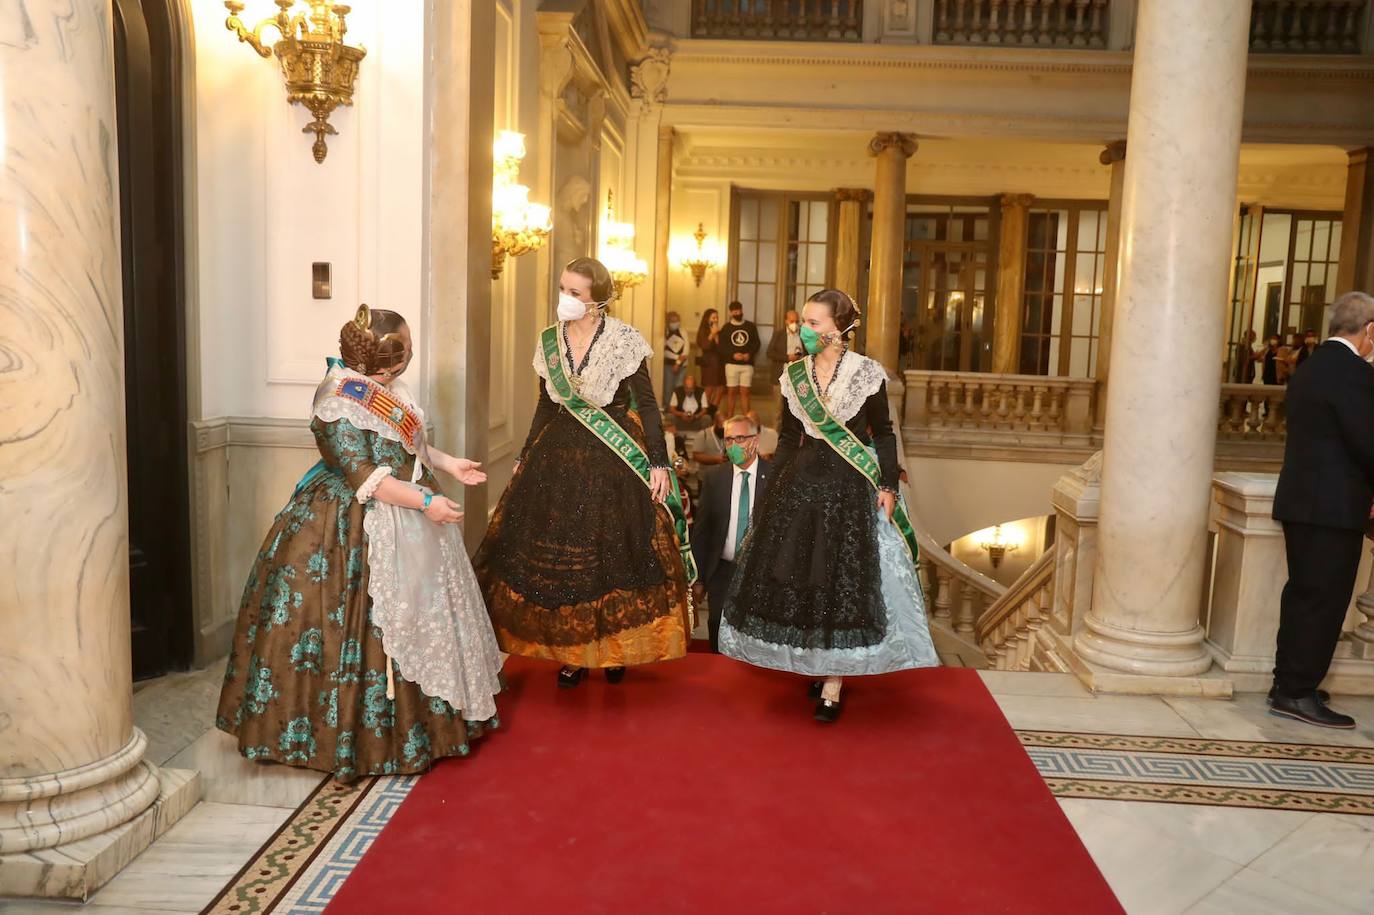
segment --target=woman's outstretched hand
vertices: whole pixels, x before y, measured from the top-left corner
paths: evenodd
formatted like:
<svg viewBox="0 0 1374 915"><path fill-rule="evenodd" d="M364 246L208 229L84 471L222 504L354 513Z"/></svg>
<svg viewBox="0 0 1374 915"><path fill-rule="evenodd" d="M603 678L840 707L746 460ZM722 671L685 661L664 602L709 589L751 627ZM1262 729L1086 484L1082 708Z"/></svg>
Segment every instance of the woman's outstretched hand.
<svg viewBox="0 0 1374 915"><path fill-rule="evenodd" d="M877 494L877 505L884 513L887 519L891 521L895 510L896 502L896 497L894 493L886 490L879 490Z"/></svg>
<svg viewBox="0 0 1374 915"><path fill-rule="evenodd" d="M654 502L661 503L665 502L670 489L669 471L664 468L652 468L650 474L649 486L651 495Z"/></svg>
<svg viewBox="0 0 1374 915"><path fill-rule="evenodd" d="M432 521L439 524L455 524L462 520L463 514L458 504L441 495L435 495L428 508L423 509L423 513Z"/></svg>
<svg viewBox="0 0 1374 915"><path fill-rule="evenodd" d="M486 482L487 474L479 469L482 464L463 458L454 457L450 471L451 475L460 482L468 486L476 485Z"/></svg>

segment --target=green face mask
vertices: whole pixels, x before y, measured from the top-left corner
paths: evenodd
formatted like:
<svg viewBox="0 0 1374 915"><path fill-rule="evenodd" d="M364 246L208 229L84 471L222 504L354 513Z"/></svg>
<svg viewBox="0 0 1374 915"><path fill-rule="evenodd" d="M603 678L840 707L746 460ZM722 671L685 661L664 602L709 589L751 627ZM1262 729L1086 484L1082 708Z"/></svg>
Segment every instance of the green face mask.
<svg viewBox="0 0 1374 915"><path fill-rule="evenodd" d="M748 459L748 455L744 447L738 444L732 444L726 447L726 455L732 464L739 465L744 465Z"/></svg>
<svg viewBox="0 0 1374 915"><path fill-rule="evenodd" d="M817 354L825 348L825 344L822 335L813 330L811 327L803 325L800 329L799 334L802 345L807 353L813 355Z"/></svg>

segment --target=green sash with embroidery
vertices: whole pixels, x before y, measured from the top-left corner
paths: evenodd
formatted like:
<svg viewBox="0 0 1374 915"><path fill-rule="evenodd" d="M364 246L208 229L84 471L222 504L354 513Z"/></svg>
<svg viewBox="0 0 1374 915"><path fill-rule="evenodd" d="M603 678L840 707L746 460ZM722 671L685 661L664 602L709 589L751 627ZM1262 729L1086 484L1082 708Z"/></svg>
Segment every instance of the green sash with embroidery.
<svg viewBox="0 0 1374 915"><path fill-rule="evenodd" d="M583 400L575 390L565 372L559 348L558 325L552 325L541 333L541 346L551 382L567 410L637 474L648 487L650 480L650 463L648 457L631 436L607 413ZM691 549L686 514L679 482L673 470L669 467L670 490L666 501L677 537L681 556L689 584L697 581L698 575Z"/></svg>
<svg viewBox="0 0 1374 915"><path fill-rule="evenodd" d="M808 357L788 364L786 371L789 384L808 419L819 432L826 443L869 481L876 491L881 485L881 472L876 458L854 435L846 426L835 418L821 400L809 376L809 367L814 357ZM914 529L907 514L902 500L899 495L892 518L906 545L914 564L919 561L919 547Z"/></svg>

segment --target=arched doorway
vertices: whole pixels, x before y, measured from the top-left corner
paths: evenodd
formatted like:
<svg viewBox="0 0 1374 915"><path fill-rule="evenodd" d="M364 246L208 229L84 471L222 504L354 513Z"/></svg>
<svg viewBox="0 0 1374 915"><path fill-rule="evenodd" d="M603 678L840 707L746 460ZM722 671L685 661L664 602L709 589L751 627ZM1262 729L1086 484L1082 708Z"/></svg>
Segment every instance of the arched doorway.
<svg viewBox="0 0 1374 915"><path fill-rule="evenodd" d="M183 215L182 53L183 15L177 0L113 0L123 292L133 673L137 680L189 665L193 632L189 514L185 277L185 241Z"/></svg>

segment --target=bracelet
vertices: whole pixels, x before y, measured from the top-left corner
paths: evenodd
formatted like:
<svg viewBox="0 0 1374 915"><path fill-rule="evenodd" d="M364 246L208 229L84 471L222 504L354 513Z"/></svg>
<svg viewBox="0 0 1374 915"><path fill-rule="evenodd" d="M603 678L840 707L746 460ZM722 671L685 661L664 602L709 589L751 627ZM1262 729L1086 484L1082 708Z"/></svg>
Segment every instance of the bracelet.
<svg viewBox="0 0 1374 915"><path fill-rule="evenodd" d="M898 495L900 491L896 488L884 485L880 485L878 488L880 492L885 492L890 493L894 495Z"/></svg>
<svg viewBox="0 0 1374 915"><path fill-rule="evenodd" d="M426 511L431 505L434 495L433 493L426 493L424 497L423 504L421 510Z"/></svg>

